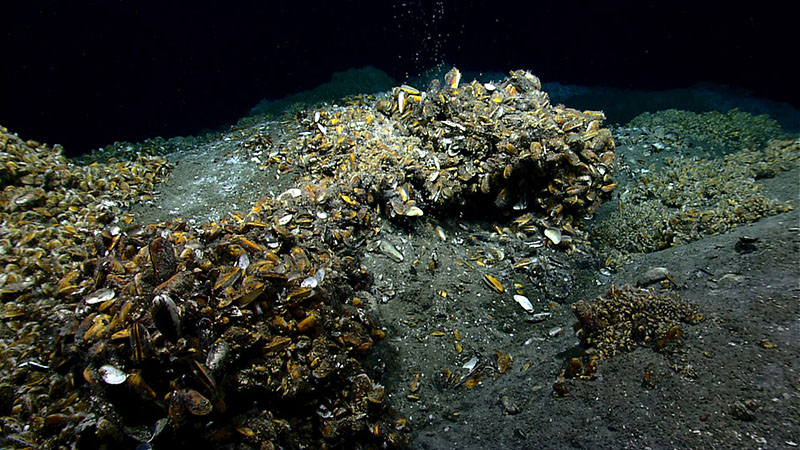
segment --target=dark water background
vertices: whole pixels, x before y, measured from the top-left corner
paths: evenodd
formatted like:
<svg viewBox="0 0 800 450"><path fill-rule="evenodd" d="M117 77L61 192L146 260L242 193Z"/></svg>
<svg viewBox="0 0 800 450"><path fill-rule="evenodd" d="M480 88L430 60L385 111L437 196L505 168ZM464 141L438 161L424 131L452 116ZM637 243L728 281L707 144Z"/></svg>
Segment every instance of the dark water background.
<svg viewBox="0 0 800 450"><path fill-rule="evenodd" d="M651 91L684 88L703 82L726 86L736 92L800 106L796 75L788 69L796 42L788 2L746 10L725 2L406 1L386 2L349 1L339 2L241 1L232 6L210 1L166 2L124 0L113 2L6 2L0 9L3 19L0 43L2 50L0 124L26 137L64 145L68 154L79 154L115 141L138 141L158 135L166 137L192 134L230 124L245 114L262 99L276 99L326 83L334 72L372 64L399 82L443 62L468 71L506 71L519 68L529 69L546 82ZM647 94L615 100L603 93L573 99L590 107L607 110L610 119L626 120L638 111L654 109ZM683 98L672 95L669 107Z"/></svg>

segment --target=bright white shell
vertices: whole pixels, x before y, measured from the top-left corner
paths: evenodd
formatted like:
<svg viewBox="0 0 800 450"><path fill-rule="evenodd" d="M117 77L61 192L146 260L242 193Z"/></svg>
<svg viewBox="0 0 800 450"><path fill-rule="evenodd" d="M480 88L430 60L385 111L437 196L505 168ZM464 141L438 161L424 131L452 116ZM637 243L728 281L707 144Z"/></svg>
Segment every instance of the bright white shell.
<svg viewBox="0 0 800 450"><path fill-rule="evenodd" d="M106 383L112 385L116 385L124 383L126 380L128 375L124 372L118 368L112 365L107 365L100 366L99 372Z"/></svg>
<svg viewBox="0 0 800 450"><path fill-rule="evenodd" d="M513 295L514 299L525 311L529 313L533 313L533 307L531 303L528 298L522 295Z"/></svg>
<svg viewBox="0 0 800 450"><path fill-rule="evenodd" d="M561 231L558 229L550 228L546 228L543 234L553 242L553 244L557 245L561 242L562 238Z"/></svg>
<svg viewBox="0 0 800 450"><path fill-rule="evenodd" d="M407 216L413 216L411 217L418 216L423 216L423 211L419 208L415 206L411 206L406 210L404 215Z"/></svg>
<svg viewBox="0 0 800 450"><path fill-rule="evenodd" d="M470 370L474 369L478 362L478 358L475 356L462 366L465 369Z"/></svg>
<svg viewBox="0 0 800 450"><path fill-rule="evenodd" d="M301 288L307 288L312 289L317 287L318 285L318 279L315 277L308 277L303 280L301 284Z"/></svg>

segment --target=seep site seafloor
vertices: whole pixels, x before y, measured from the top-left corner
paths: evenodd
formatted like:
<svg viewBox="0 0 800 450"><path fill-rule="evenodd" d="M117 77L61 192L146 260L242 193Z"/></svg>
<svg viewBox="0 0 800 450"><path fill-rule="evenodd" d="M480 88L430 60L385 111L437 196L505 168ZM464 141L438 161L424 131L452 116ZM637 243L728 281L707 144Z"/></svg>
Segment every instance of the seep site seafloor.
<svg viewBox="0 0 800 450"><path fill-rule="evenodd" d="M1 396L5 446L231 444L241 447L410 446L414 448L564 446L632 447L670 445L793 445L798 421L797 356L797 269L789 264L797 255L797 140L772 141L756 132L747 149L715 150L713 140L730 143L722 132L699 144L679 142L682 121L656 112L659 121L613 130L602 128L602 113L551 105L535 76L518 70L499 83L463 83L456 69L423 90L404 85L384 95L350 97L339 106L321 105L279 120L250 120L207 139L150 142L155 157L145 145L117 146L138 159L98 152L81 165L65 159L53 148L3 132L3 337ZM739 115L712 129L746 136ZM647 302L665 306L650 312Z"/></svg>

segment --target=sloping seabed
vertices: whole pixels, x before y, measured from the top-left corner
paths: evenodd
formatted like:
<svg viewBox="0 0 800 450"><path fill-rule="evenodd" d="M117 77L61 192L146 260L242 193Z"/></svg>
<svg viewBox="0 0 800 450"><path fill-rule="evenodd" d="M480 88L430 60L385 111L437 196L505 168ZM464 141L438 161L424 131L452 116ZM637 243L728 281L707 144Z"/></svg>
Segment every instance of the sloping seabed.
<svg viewBox="0 0 800 450"><path fill-rule="evenodd" d="M765 116L667 111L641 116L623 128L602 129L603 114L552 105L533 75L517 70L500 83L462 83L455 69L423 91L406 85L382 95L350 97L339 106L318 105L281 120L249 119L219 135L119 146L89 157L92 165L75 165L52 148L3 132L3 312L0 411L6 446L188 445L376 447L409 445L413 448L563 447L790 446L800 441L798 286L800 145Z"/></svg>

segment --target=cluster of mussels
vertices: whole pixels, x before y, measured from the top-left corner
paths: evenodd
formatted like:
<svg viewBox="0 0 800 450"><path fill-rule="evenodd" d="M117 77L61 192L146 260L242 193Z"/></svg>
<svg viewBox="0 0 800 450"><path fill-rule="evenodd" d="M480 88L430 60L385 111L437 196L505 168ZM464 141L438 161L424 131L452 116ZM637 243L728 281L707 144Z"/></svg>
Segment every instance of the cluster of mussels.
<svg viewBox="0 0 800 450"><path fill-rule="evenodd" d="M55 335L75 307L74 300L80 289L74 282L80 279L84 262L93 254L93 235L116 221L123 225L131 222L132 216L124 211L132 202L151 200L155 185L167 178L169 169L166 159L158 157L140 157L133 161L109 161L104 164L76 165L63 156L60 146L51 147L32 140L24 141L0 126L0 266L0 299L3 303L0 311L0 432L2 447L39 448L47 445L39 438L43 435L59 435L66 422L79 423L91 414L87 403L80 398L75 381L52 369L50 361ZM64 444L72 440L72 426L64 435Z"/></svg>
<svg viewBox="0 0 800 450"><path fill-rule="evenodd" d="M765 114L755 116L735 108L724 113L717 111L698 113L673 109L654 112L645 112L631 120L628 126L642 128L657 135L671 145L681 148L700 146L717 153L726 153L733 150L750 149L758 149L768 144L769 140L784 137L784 132L779 122Z"/></svg>
<svg viewBox="0 0 800 450"><path fill-rule="evenodd" d="M740 224L754 222L761 218L792 210L791 201L782 202L766 194L762 181L796 168L800 159L800 139L790 140L771 140L764 148L756 150L744 149L714 160L691 158L666 158L662 169L651 166L646 176L631 184L628 191L621 199L623 207L593 234L599 242L606 244L613 260L618 260L617 251L634 252L649 252L697 240L703 236L728 232Z"/></svg>
<svg viewBox="0 0 800 450"><path fill-rule="evenodd" d="M341 443L392 446L406 443L404 419L392 420L383 402L384 390L368 376L359 361L384 334L354 294L369 281L356 258L347 252L353 247L349 240L370 232L370 215L340 207L331 215L326 188L309 186L258 202L249 214L205 225L195 232L180 221L123 231L114 227L97 235L95 243L97 257L84 264L85 277L77 286L84 293L69 326L63 328L53 361L54 369L73 373L71 378L87 384L95 410L102 412L87 440L189 443L222 444L235 442L259 448L336 446Z"/></svg>
<svg viewBox="0 0 800 450"><path fill-rule="evenodd" d="M332 107L319 111L307 111L297 116L305 131L270 157L270 162L286 173L293 167L303 167L302 177L310 182L337 185L354 204L377 205L387 217L434 215L485 215L497 211L536 212L541 229L562 227L570 235L577 229L573 225L581 215L594 212L616 187L612 173L615 159L614 143L609 130L599 126L605 118L601 112L582 111L551 104L538 79L527 71L514 71L501 83L460 83L460 72L454 68L444 77L444 83L434 80L425 92L406 85L394 89L389 97L378 101L375 106ZM487 202L497 209L485 208Z"/></svg>
<svg viewBox="0 0 800 450"><path fill-rule="evenodd" d="M52 148L35 141L24 141L0 126L0 224L0 262L5 267L0 276L0 296L5 300L24 301L31 293L31 288L42 288L45 295L60 294L51 282L53 276L62 277L89 256L86 243L90 241L93 232L118 219L129 223L132 217L121 212L135 201L145 201L152 198L153 186L167 177L168 167L165 158L141 157L134 162L111 162L105 165L95 164L84 166L72 164L62 155L59 147Z"/></svg>
<svg viewBox="0 0 800 450"><path fill-rule="evenodd" d="M461 85L459 70L453 69L444 77L444 85L435 79L424 93L406 85L394 89L392 100L385 100L376 106L380 111L397 119L404 132L420 139L417 163L407 168L410 181L419 191L417 202L432 209L456 206L460 209L472 207L488 197L500 209L534 210L544 212L556 227L571 222L581 214L592 213L607 195L616 188L612 172L614 157L614 143L609 130L599 127L605 117L601 112L577 110L551 104L537 77L526 71L512 71L509 77L499 84L473 82Z"/></svg>
<svg viewBox="0 0 800 450"><path fill-rule="evenodd" d="M126 202L150 198L150 189L168 173L164 158L144 158L134 163L73 165L56 150L32 141L25 142L3 130L2 260L5 267L0 280L3 304L0 332L0 423L5 447L81 446L210 442L221 445L316 447L344 442L390 446L404 443L402 419L390 423L382 402L383 388L368 377L358 361L383 334L353 293L369 280L352 252L353 241L374 232L376 218L365 208L352 208L328 188L307 186L255 204L250 214L192 230L184 221L130 228L130 216L123 212Z"/></svg>
<svg viewBox="0 0 800 450"><path fill-rule="evenodd" d="M680 327L680 323L695 324L703 319L695 304L688 302L676 293L671 291L657 292L647 289L628 286L618 287L613 285L606 294L591 301L579 301L570 306L578 321L574 326L578 337L587 350L584 359L573 357L565 360L553 385L553 393L555 397L563 397L569 394L567 380L572 379L590 380L595 378L599 360L611 358L621 351L631 351L639 345L649 346L659 351L670 353L679 350L683 342L683 332ZM650 369L648 365L643 380L643 384L650 385Z"/></svg>
<svg viewBox="0 0 800 450"><path fill-rule="evenodd" d="M579 234L572 222L582 213L591 213L612 190L613 142L608 131L599 127L603 114L551 106L536 77L520 70L499 85L473 83L461 86L455 69L424 93L406 86L395 89L390 100L299 114L299 134L276 150L272 140L259 135L241 145L247 151L269 156L261 168L277 167L277 176L295 176L294 187L256 203L248 214L192 228L182 220L129 228L130 216L115 208L120 202L141 199L140 189L149 189L167 167L161 159L143 159L148 171L135 164L92 164L78 173L54 171L40 160L27 163L39 145L28 143L2 171L5 210L28 215L5 223L33 227L34 236L11 245L10 231L3 229L7 277L2 279L6 328L1 329L3 376L0 385L0 411L6 442L13 446L106 445L238 445L244 448L361 446L390 447L406 443L404 419L395 419L383 401L384 391L359 363L383 332L360 299L371 278L358 257L379 232L381 217L412 217L430 213L468 214L489 197L499 209L519 210L516 226L531 232L541 226L552 244L569 241L560 233ZM48 271L44 255L70 255L63 269ZM49 243L51 229L61 230L59 245ZM50 207L51 194L65 210ZM17 254L41 246L35 256ZM12 263L8 255L31 259ZM26 162L31 176L18 169ZM29 272L48 275L27 279ZM85 191L76 200L74 189Z"/></svg>
<svg viewBox="0 0 800 450"><path fill-rule="evenodd" d="M629 351L640 344L652 346L660 350L668 349L670 345L679 343L682 333L679 326L681 322L692 324L702 320L702 315L697 311L697 307L671 291L656 293L647 289L624 286L620 288L612 286L606 294L590 302L580 301L570 306L578 321L575 326L578 337L584 345L590 348L602 359L613 357L620 351Z"/></svg>

